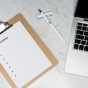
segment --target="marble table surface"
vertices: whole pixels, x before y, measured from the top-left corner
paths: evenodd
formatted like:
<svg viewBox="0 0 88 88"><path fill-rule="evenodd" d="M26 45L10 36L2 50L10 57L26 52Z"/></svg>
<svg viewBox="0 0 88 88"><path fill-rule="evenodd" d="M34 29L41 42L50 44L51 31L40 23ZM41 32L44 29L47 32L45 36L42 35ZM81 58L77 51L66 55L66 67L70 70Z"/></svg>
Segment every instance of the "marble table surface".
<svg viewBox="0 0 88 88"><path fill-rule="evenodd" d="M6 21L13 17L14 16L19 13L22 13L25 18L26 18L29 23L40 37L42 40L50 50L57 59L59 62L59 64L52 69L36 81L27 88L88 88L88 78L74 75L66 73L64 67L65 69L65 64L67 51L69 38L70 36L71 28L73 17L73 16L77 2L77 0L0 0L0 20L2 21ZM45 19L38 20L36 17L37 14L39 14L38 9L40 9L45 12L52 11L53 11L54 15L50 17L49 18L54 25L57 29L62 35L65 39L67 43L68 44L63 43L60 39L55 33L47 24L44 20ZM10 86L1 73L0 74L0 88L11 88Z"/></svg>

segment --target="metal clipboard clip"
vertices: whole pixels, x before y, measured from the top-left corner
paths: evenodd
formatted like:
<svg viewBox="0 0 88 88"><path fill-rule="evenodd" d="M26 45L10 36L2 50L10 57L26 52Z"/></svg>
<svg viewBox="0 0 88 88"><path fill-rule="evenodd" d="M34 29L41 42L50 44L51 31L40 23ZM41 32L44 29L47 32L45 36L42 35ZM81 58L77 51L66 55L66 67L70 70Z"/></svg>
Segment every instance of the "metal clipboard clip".
<svg viewBox="0 0 88 88"><path fill-rule="evenodd" d="M7 23L9 22L4 22L0 21L0 34L1 34L11 27L14 25Z"/></svg>

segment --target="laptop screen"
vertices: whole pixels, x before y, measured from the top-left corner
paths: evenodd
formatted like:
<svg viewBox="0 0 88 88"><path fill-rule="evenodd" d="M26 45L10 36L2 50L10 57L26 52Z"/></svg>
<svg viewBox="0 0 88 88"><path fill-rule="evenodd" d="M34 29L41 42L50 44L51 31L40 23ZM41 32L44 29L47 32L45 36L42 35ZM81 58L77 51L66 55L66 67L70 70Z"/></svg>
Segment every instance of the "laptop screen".
<svg viewBox="0 0 88 88"><path fill-rule="evenodd" d="M78 2L74 16L77 17L88 18L88 0L78 0Z"/></svg>

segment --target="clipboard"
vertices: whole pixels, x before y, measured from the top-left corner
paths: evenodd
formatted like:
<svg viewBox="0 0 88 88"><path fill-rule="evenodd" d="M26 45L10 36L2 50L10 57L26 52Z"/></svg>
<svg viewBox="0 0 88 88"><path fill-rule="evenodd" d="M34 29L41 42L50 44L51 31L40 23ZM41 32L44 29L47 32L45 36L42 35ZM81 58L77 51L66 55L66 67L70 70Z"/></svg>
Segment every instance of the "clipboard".
<svg viewBox="0 0 88 88"><path fill-rule="evenodd" d="M19 21L20 21L27 31L31 36L40 48L46 56L51 63L53 65L50 66L38 75L30 81L23 85L21 88L26 88L35 81L47 72L51 69L56 65L58 64L58 61L57 60L51 52L43 42L38 35L29 24L20 12L19 14L18 14L14 17L8 21L8 23L13 25ZM11 78L10 76L4 68L2 64L0 62L0 71L6 79L9 84L10 84L12 88L17 88L17 86Z"/></svg>

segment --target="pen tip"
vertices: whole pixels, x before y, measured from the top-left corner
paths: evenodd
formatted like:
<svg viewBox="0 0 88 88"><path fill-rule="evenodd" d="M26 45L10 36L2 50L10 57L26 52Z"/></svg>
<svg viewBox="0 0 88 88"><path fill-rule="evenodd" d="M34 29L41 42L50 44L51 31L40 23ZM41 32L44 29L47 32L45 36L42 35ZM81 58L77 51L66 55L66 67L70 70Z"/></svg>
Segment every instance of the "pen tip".
<svg viewBox="0 0 88 88"><path fill-rule="evenodd" d="M39 9L38 9L40 13L43 12Z"/></svg>

